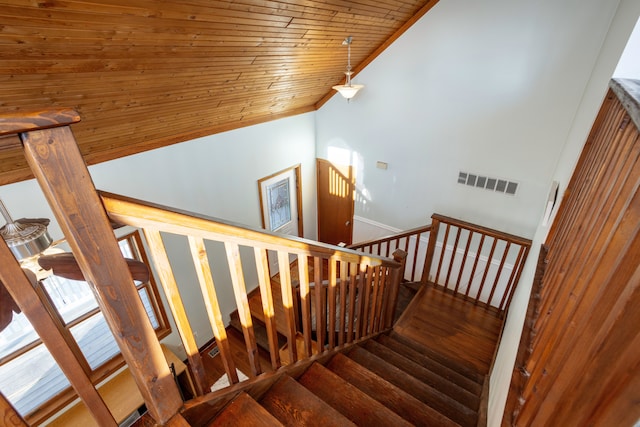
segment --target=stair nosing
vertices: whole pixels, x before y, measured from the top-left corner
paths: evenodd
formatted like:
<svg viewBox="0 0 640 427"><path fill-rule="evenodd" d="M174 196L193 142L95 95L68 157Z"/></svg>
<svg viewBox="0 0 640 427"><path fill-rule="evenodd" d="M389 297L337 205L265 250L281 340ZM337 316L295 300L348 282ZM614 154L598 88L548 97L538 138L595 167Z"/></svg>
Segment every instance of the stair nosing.
<svg viewBox="0 0 640 427"><path fill-rule="evenodd" d="M317 373L312 373L312 370L320 370L319 374L326 378L332 376L336 379L341 382L341 386L351 389L351 392L358 395L363 401L367 402L368 407L372 410L376 407L376 412L380 412L386 417L390 417L396 419L394 425L412 425L405 421L401 416L385 406L350 383L328 369L324 366L318 363L314 363L298 378L298 382L307 388L316 395L318 390L315 385L309 380L306 379ZM346 417L350 419L358 425L358 421L353 419L354 414L345 414L340 409L333 407ZM332 402L328 402L323 396L319 395L317 396L332 406ZM314 386L315 390L310 388Z"/></svg>
<svg viewBox="0 0 640 427"><path fill-rule="evenodd" d="M342 378L369 395L376 400L397 413L408 421L418 425L437 425L441 427L448 426L452 427L460 425L399 387L383 378L342 353L338 353L324 366ZM340 369L340 364L345 364L349 366L346 372L354 372L357 368L368 372L367 376L375 378L376 388L382 383L386 384L387 389L396 389L392 392L402 396L402 402L405 402L404 410L401 414L394 407L389 406L392 402L381 397L379 388L375 394L370 394L365 390L361 388L361 381L357 384L352 382L352 378L344 378L344 369ZM421 412L426 413L424 417L417 417L415 411L411 411L407 406L415 406L411 409L417 409ZM359 379L366 377L360 374L355 377ZM417 404L419 408L415 408Z"/></svg>
<svg viewBox="0 0 640 427"><path fill-rule="evenodd" d="M430 394L430 401L426 401L417 396L416 397L447 417L460 424L470 426L475 424L472 419L477 419L477 412L418 379L406 375L408 379L408 383ZM372 358L377 363L381 362L388 366L385 373L407 374L403 371L362 347L358 346L345 353L349 358L360 357ZM382 378L387 379L384 375L374 370L373 372L381 376ZM410 394L412 392L396 383L398 387L402 388ZM362 365L359 360L353 359L357 362ZM388 381L394 383L393 379ZM361 353L359 356L354 353ZM368 369L368 366L363 365Z"/></svg>
<svg viewBox="0 0 640 427"><path fill-rule="evenodd" d="M375 340L370 340L360 345L362 347L403 371L437 390L471 409L477 412L480 402L480 397L441 376L418 363ZM411 371L395 363L397 361L407 365L411 365ZM391 354L380 354L387 352Z"/></svg>
<svg viewBox="0 0 640 427"><path fill-rule="evenodd" d="M450 367L443 364L426 354L422 353L415 348L411 347L400 341L386 334L376 337L376 341L423 366L435 373L467 390L477 396L481 394L484 381L480 383L466 375L463 374ZM397 351L394 347L398 347Z"/></svg>
<svg viewBox="0 0 640 427"><path fill-rule="evenodd" d="M424 345L417 343L394 330L393 330L386 335L404 345L413 349L421 353L427 353L426 356L446 367L460 374L481 385L484 383L485 375L474 370L471 367L457 363L441 355Z"/></svg>

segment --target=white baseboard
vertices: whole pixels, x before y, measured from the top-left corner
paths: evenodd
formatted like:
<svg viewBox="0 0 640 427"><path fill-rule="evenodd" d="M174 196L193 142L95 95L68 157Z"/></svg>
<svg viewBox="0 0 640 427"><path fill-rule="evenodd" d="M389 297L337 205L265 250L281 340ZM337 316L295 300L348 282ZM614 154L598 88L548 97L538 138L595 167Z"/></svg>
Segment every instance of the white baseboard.
<svg viewBox="0 0 640 427"><path fill-rule="evenodd" d="M401 232L402 230L396 228L373 220L358 216L353 216L353 229L352 242L357 243L388 236L389 235Z"/></svg>

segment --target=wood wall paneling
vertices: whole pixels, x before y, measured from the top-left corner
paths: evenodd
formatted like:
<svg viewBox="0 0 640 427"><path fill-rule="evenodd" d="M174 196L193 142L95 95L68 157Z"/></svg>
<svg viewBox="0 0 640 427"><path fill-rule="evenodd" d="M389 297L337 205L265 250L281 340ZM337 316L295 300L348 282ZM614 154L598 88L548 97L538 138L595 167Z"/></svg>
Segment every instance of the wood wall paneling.
<svg viewBox="0 0 640 427"><path fill-rule="evenodd" d="M529 357L522 370L528 378L521 391L520 406L506 416L502 423L520 426L555 425L633 425L640 417L640 327L640 313L637 309L640 297L640 133L633 121L638 119L628 113L629 102L637 104L623 88L638 89L639 81L613 82L586 143L546 243L548 265L542 279L538 317L533 319L530 341L523 340L521 346L531 345ZM510 396L507 411L514 409L514 398ZM518 393L515 386L510 393Z"/></svg>
<svg viewBox="0 0 640 427"><path fill-rule="evenodd" d="M56 107L76 108L83 120L73 129L85 161L92 164L211 134L315 110L336 93L330 87L343 81L346 64L346 48L341 44L345 37L353 35L352 64L356 74L435 4L438 0L387 0L376 2L248 2L244 0L220 1L165 2L109 0L97 3L74 0L62 2L27 2L9 0L0 7L0 45L3 51L0 66L0 108L5 111L22 111ZM28 178L31 174L20 151L16 148L0 151L0 185Z"/></svg>

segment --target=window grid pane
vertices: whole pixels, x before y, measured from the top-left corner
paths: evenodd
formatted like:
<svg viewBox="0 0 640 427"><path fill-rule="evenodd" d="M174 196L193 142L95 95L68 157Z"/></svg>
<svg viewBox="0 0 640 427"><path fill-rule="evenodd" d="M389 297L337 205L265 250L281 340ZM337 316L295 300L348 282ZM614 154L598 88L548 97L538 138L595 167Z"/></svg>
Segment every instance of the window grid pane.
<svg viewBox="0 0 640 427"><path fill-rule="evenodd" d="M39 338L32 326L23 313L13 313L13 318L10 324L5 329L0 332L0 358L3 358L20 349L40 339Z"/></svg>
<svg viewBox="0 0 640 427"><path fill-rule="evenodd" d="M0 390L21 415L25 416L70 386L68 381L44 345L40 344L20 355L16 356L18 350L29 344L38 342L39 338L26 318L23 314L15 314L12 323L0 333L0 358L9 356L13 358L0 366ZM42 281L42 289L48 296L75 340L92 370L96 369L120 353L119 349L102 313L98 311L93 315L90 311L98 309L97 302L88 282L71 280L52 275ZM154 330L160 329L164 323L160 321L160 313L151 283L134 282L146 312ZM140 259L141 255L134 239L134 233L120 239L118 243L125 258ZM90 315L85 319L81 318Z"/></svg>
<svg viewBox="0 0 640 427"><path fill-rule="evenodd" d="M0 366L0 390L13 405L20 414L24 416L71 385L45 346L41 344L35 348L12 360Z"/></svg>
<svg viewBox="0 0 640 427"><path fill-rule="evenodd" d="M87 282L68 279L52 275L42 281L42 284L65 324L67 324L98 307L96 299Z"/></svg>
<svg viewBox="0 0 640 427"><path fill-rule="evenodd" d="M153 328L155 330L160 327L153 305L149 296L149 291L146 286L139 289L138 291L145 310Z"/></svg>
<svg viewBox="0 0 640 427"><path fill-rule="evenodd" d="M76 341L92 370L97 368L104 363L112 358L119 353L119 349L102 313L99 312L70 329L71 333Z"/></svg>

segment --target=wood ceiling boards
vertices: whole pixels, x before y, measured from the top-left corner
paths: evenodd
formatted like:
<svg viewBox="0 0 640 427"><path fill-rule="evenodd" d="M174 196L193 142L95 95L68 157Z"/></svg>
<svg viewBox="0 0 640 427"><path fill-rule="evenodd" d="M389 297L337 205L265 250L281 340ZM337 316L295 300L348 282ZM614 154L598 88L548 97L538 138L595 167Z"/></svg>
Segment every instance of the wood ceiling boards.
<svg viewBox="0 0 640 427"><path fill-rule="evenodd" d="M215 133L315 110L336 93L330 87L343 81L347 52L341 41L352 34L352 63L356 74L435 4L437 0L374 0L340 1L284 0L280 1L242 0L221 1L199 0L178 1L132 0L83 1L69 0L11 0L0 3L0 114L39 110L51 107L71 107L78 111L83 120L72 127L86 162L92 164ZM29 178L31 174L14 137L0 139L0 185Z"/></svg>

